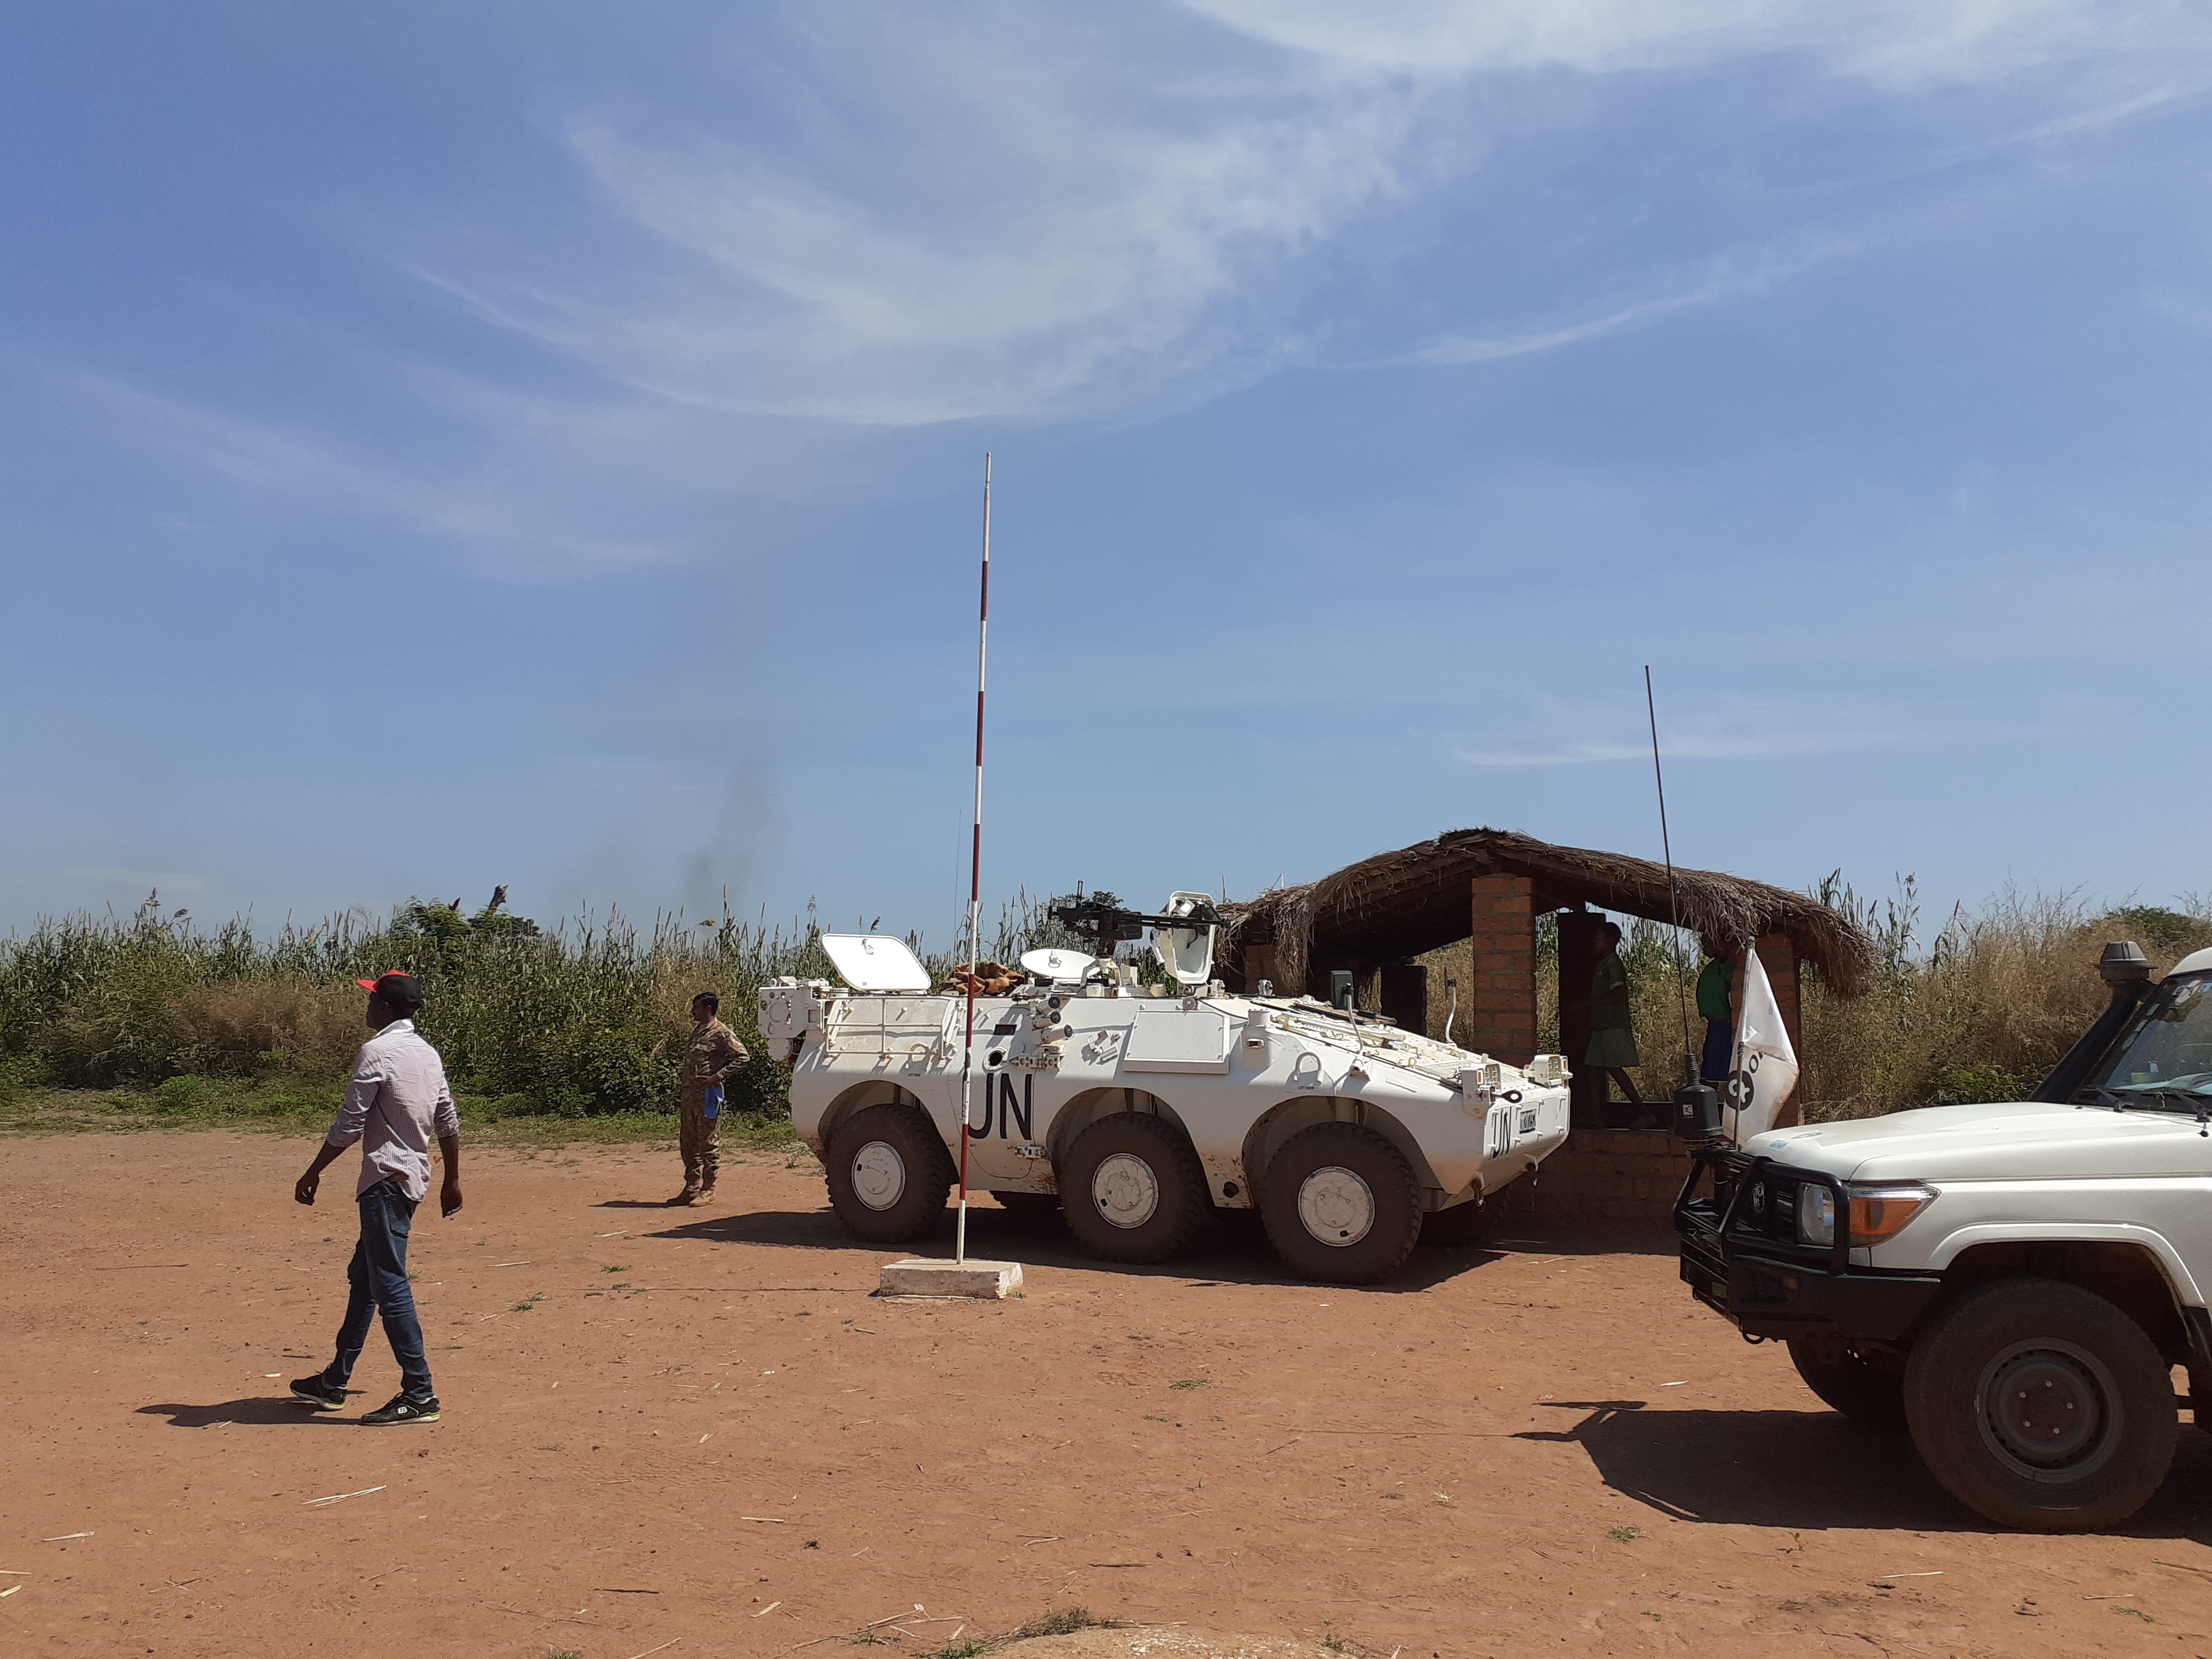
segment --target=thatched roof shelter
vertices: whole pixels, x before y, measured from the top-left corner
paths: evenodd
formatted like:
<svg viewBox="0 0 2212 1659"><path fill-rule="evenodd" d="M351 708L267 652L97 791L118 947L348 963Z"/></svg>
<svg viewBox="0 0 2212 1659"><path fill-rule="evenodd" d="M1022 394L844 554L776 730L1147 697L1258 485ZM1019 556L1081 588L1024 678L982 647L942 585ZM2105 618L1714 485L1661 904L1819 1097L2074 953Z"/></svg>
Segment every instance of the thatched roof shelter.
<svg viewBox="0 0 2212 1659"><path fill-rule="evenodd" d="M1315 958L1354 957L1370 962L1401 960L1468 937L1471 878L1492 873L1519 874L1534 881L1537 911L1585 906L1668 923L1675 914L1664 865L1627 855L1553 845L1516 832L1479 829L1454 831L1411 847L1376 855L1310 884L1271 890L1249 902L1224 905L1216 958L1231 969L1241 966L1244 945L1273 943L1276 981L1287 989L1304 987ZM1809 896L1719 872L1676 867L1674 888L1683 927L1739 943L1779 933L1838 994L1856 995L1870 983L1876 958L1872 941L1847 920Z"/></svg>

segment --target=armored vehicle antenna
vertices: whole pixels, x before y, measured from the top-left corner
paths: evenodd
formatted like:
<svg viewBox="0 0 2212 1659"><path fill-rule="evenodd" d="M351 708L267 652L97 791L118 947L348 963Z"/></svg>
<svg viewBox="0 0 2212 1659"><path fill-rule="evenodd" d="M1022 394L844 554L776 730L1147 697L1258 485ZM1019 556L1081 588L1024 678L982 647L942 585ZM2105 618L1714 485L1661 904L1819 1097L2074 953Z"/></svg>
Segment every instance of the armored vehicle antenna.
<svg viewBox="0 0 2212 1659"><path fill-rule="evenodd" d="M1717 1095L1700 1081L1691 1031L1686 988L1686 969L1680 954L1679 899L1668 836L1650 668L1647 664L1644 670L1662 843L1670 901L1670 916L1678 938L1673 942L1684 1044L1684 1081L1674 1094L1676 1133L1692 1139L1711 1134L1717 1127Z"/></svg>

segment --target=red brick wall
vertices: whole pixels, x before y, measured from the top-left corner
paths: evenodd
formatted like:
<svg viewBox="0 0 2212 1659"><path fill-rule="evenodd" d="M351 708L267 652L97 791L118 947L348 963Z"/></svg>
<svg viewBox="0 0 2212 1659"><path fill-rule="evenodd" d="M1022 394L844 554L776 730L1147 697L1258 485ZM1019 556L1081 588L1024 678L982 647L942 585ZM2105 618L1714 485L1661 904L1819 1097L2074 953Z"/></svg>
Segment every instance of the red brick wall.
<svg viewBox="0 0 2212 1659"><path fill-rule="evenodd" d="M1599 1132L1571 1134L1566 1145L1543 1161L1533 1176L1523 1176L1498 1195L1506 1226L1565 1231L1580 1227L1670 1229L1672 1206L1690 1170L1689 1146L1668 1134Z"/></svg>
<svg viewBox="0 0 2212 1659"><path fill-rule="evenodd" d="M1516 1065L1525 1065L1535 1052L1537 1018L1534 883L1527 878L1501 873L1473 878L1470 977L1466 1036L1455 1035L1459 1045Z"/></svg>

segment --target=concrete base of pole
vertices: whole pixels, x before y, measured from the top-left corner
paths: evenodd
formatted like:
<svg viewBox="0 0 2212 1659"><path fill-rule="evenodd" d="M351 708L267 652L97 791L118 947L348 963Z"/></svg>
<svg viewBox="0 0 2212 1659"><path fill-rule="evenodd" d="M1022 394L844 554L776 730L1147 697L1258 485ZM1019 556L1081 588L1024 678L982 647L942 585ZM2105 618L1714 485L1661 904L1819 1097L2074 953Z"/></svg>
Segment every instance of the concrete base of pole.
<svg viewBox="0 0 2212 1659"><path fill-rule="evenodd" d="M938 1259L910 1259L887 1264L881 1270L878 1295L1002 1300L1023 1289L1022 1267L1012 1262L972 1260L963 1262Z"/></svg>

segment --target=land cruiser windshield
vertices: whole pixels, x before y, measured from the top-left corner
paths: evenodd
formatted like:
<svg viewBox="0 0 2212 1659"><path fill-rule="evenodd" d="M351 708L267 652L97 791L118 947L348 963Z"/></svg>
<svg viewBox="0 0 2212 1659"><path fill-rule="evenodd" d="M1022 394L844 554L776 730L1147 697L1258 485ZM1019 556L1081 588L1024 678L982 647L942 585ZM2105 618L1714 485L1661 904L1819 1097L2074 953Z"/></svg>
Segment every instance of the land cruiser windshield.
<svg viewBox="0 0 2212 1659"><path fill-rule="evenodd" d="M2148 992L2130 1021L2110 1060L2087 1078L2075 1099L2091 1103L2195 1110L2212 1100L2212 972L2174 976Z"/></svg>

